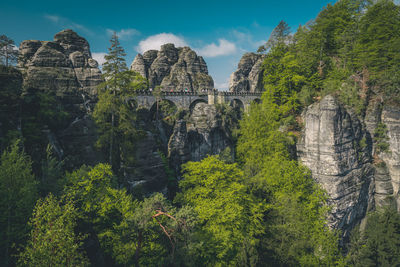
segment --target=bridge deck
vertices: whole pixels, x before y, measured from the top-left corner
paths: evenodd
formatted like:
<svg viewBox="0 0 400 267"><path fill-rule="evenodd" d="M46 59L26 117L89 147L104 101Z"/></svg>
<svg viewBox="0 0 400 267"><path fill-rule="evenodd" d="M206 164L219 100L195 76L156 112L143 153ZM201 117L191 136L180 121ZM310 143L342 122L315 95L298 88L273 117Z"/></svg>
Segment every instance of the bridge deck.
<svg viewBox="0 0 400 267"><path fill-rule="evenodd" d="M231 104L235 101L240 103L240 105L247 109L253 101L260 100L262 93L260 92L231 92L212 90L207 90L209 91L197 92L174 91L170 92L166 91L162 91L160 97L163 100L171 101L179 108L186 109L190 109L195 103L200 102L204 102L210 104L218 104L226 103ZM149 109L156 103L156 98L151 90L142 90L137 92L135 99L139 107L147 108Z"/></svg>

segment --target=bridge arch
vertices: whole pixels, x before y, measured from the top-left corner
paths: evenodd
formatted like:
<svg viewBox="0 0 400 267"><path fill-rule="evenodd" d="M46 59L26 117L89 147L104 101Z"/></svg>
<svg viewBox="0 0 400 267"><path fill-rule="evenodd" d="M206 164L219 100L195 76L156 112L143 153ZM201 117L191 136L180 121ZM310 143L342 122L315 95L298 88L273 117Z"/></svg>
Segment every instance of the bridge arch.
<svg viewBox="0 0 400 267"><path fill-rule="evenodd" d="M191 103L189 106L189 110L191 114L193 110L198 103L203 103L208 104L208 103L205 99L201 99L199 98L200 99L196 99L192 102Z"/></svg>
<svg viewBox="0 0 400 267"><path fill-rule="evenodd" d="M154 120L170 116L176 113L177 111L177 106L175 102L168 99L161 99L159 100L154 102L151 107L150 110L150 116L152 120Z"/></svg>
<svg viewBox="0 0 400 267"><path fill-rule="evenodd" d="M245 106L243 101L242 100L238 98L235 98L231 100L229 104L231 104L229 105L235 109L237 109L244 110Z"/></svg>

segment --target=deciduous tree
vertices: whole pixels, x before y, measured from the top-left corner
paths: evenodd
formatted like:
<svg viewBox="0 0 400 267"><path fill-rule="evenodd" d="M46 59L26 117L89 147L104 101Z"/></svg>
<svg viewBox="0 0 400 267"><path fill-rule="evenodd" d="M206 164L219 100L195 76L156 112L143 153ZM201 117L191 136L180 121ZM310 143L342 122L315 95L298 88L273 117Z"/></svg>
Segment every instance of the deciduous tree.
<svg viewBox="0 0 400 267"><path fill-rule="evenodd" d="M13 260L10 258L16 252L16 248L23 243L28 233L28 221L31 214L37 198L37 183L32 173L30 157L22 151L20 147L20 141L16 141L10 148L3 152L0 161L0 224L0 247L1 251L0 258L5 265L12 265Z"/></svg>
<svg viewBox="0 0 400 267"><path fill-rule="evenodd" d="M29 240L23 252L20 253L18 264L22 266L66 266L70 267L75 266L88 266L89 262L82 250L82 245L83 237L75 234L75 230L77 217L77 211L72 202L65 198L60 201L51 194L44 199L38 200L30 222L32 229Z"/></svg>

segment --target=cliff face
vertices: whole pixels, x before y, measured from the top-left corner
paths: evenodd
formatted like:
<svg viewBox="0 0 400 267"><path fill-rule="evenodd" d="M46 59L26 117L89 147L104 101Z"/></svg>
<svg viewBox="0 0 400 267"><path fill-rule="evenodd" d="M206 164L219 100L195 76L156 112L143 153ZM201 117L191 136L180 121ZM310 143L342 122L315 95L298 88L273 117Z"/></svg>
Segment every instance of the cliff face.
<svg viewBox="0 0 400 267"><path fill-rule="evenodd" d="M67 165L74 166L79 166L83 164L95 164L100 159L94 148L94 143L96 139L95 126L88 115L93 105L89 103L96 98L96 88L102 81L101 72L98 67L98 63L92 58L88 42L71 30L63 30L55 35L53 41L26 40L21 43L19 48L20 58L18 65L23 74L24 95L36 96L40 93L45 93L54 97L58 106L68 113L68 118L63 124L67 126L62 129L44 129L48 138L48 142L52 144L60 157L67 159Z"/></svg>
<svg viewBox="0 0 400 267"><path fill-rule="evenodd" d="M376 177L376 198L379 203L388 204L396 204L399 212L400 212L400 192L399 188L400 184L400 108L396 107L384 107L381 116L381 120L387 127L387 134L389 147L388 151L380 153L379 156L385 164L377 164L382 170L383 175Z"/></svg>
<svg viewBox="0 0 400 267"><path fill-rule="evenodd" d="M332 96L327 96L319 103L314 104L307 108L303 115L305 127L298 145L298 154L300 161L312 171L313 178L327 191L333 208L329 216L329 225L334 228L343 230L345 237L351 229L364 218L367 209L373 205L374 179L374 173L371 161L371 139L356 116L348 112L345 108L338 104Z"/></svg>
<svg viewBox="0 0 400 267"><path fill-rule="evenodd" d="M233 73L231 74L229 84L229 91L234 92L242 92L240 91L249 92L255 92L263 90L262 83L263 73L261 68L264 57L263 55L252 53L245 53L242 57L238 65L238 69Z"/></svg>
<svg viewBox="0 0 400 267"><path fill-rule="evenodd" d="M199 91L213 89L214 84L212 78L208 74L207 66L204 60L201 56L197 56L195 52L188 47L177 48L172 44L166 44L161 47L160 51L154 50L146 51L143 55L139 54L137 55L131 65L131 69L141 74L143 77L148 79L150 88L153 88L157 86L162 86L163 90L170 91L170 90L177 91L183 90L194 91Z"/></svg>
<svg viewBox="0 0 400 267"><path fill-rule="evenodd" d="M98 67L98 63L92 58L88 42L71 30L63 30L55 35L53 41L47 41L27 40L22 42L19 49L21 59L17 65L25 72L24 85L28 88L34 88L42 90L51 90L55 92L57 96L62 97L77 95L81 93L92 95L96 95L96 86L102 82L101 73Z"/></svg>
<svg viewBox="0 0 400 267"><path fill-rule="evenodd" d="M307 108L303 113L304 129L297 148L300 161L312 171L313 177L328 193L333 209L329 216L329 223L331 227L341 229L345 238L351 229L364 218L366 212L373 209L377 206L394 205L399 209L400 157L400 109L393 107L381 107L375 103L370 103L365 118L361 121L352 113L339 104L332 96L326 96L320 103L316 103ZM374 136L374 132L380 122L387 126L387 141L390 148L386 151L380 152L377 148L377 140Z"/></svg>
<svg viewBox="0 0 400 267"><path fill-rule="evenodd" d="M225 148L233 146L233 142L227 133L228 129L223 124L221 116L214 105L209 105L205 103L198 103L195 106L188 120L178 120L174 128L173 133L169 139L168 148L168 154L171 161L177 170L178 170L181 164L190 160L193 161L199 161L209 155L213 155L221 153Z"/></svg>

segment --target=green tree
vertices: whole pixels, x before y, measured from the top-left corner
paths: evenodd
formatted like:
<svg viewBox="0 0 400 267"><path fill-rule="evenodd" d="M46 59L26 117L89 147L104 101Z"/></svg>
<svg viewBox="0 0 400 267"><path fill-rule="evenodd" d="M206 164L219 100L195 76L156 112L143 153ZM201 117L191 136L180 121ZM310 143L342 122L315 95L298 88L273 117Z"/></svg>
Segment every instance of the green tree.
<svg viewBox="0 0 400 267"><path fill-rule="evenodd" d="M30 157L20 150L20 142L16 141L10 148L4 151L1 157L0 170L0 242L1 252L0 256L1 260L5 266L11 265L14 260L10 257L15 254L16 248L24 242L29 229L27 224L35 203L37 196L37 183L32 173Z"/></svg>
<svg viewBox="0 0 400 267"><path fill-rule="evenodd" d="M69 196L76 204L82 214L84 219L95 224L98 220L97 215L102 208L102 202L107 195L109 188L116 188L116 179L112 172L110 165L101 163L93 167L82 166L81 168L71 173L67 173L65 180L64 194Z"/></svg>
<svg viewBox="0 0 400 267"><path fill-rule="evenodd" d="M263 94L261 103L252 105L248 113L245 113L243 118L240 122L239 136L238 140L237 149L238 160L242 165L247 176L254 176L262 169L263 163L266 160L272 155L279 155L287 159L290 155L289 147L294 141L284 132L279 130L283 118L287 117L296 105L293 103L294 99L291 96L286 103L279 105L275 102L274 90L268 90Z"/></svg>
<svg viewBox="0 0 400 267"><path fill-rule="evenodd" d="M109 49L109 54L105 56L106 61L103 65L103 76L105 80L99 87L98 100L93 113L94 119L98 127L100 134L97 144L102 149L108 154L109 162L112 165L114 172L119 173L121 166L121 160L126 166L133 162L133 147L136 131L134 124L136 114L134 108L130 101L135 95L135 91L147 88L147 81L139 74L128 70L126 64L124 57L126 55L119 43L117 35L114 33L110 41L112 46Z"/></svg>
<svg viewBox="0 0 400 267"><path fill-rule="evenodd" d="M249 112L244 117L240 124L238 146L237 144L238 157L244 169L247 187L258 202L266 201L268 206L268 213L264 220L263 226L265 233L260 238L261 242L257 247L262 262L270 262L272 266L278 265L289 266L300 265L305 266L334 265L340 258L338 247L338 238L336 233L327 229L325 216L328 209L326 202L326 195L315 182L308 171L291 158L291 147L293 143L293 137L288 128L283 128L287 119L296 107L295 92L291 91L284 92L287 98L276 97L276 93L281 94L278 88L266 86L266 90L262 97L262 102L252 106Z"/></svg>
<svg viewBox="0 0 400 267"><path fill-rule="evenodd" d="M279 22L279 23L274 29L271 33L269 38L266 44L259 47L257 51L259 53L265 52L266 51L278 45L281 45L290 42L291 38L290 33L290 28L288 24L284 21L283 20Z"/></svg>
<svg viewBox="0 0 400 267"><path fill-rule="evenodd" d="M16 61L18 56L18 50L15 45L14 41L5 35L0 35L0 62L7 67Z"/></svg>
<svg viewBox="0 0 400 267"><path fill-rule="evenodd" d="M387 0L380 0L374 5L370 6L365 14L361 19L360 24L360 34L355 51L359 68L365 67L372 71L374 71L381 75L382 72L391 71L393 67L397 69L400 63L400 57L398 54L397 49L400 44L400 7L394 4L393 1Z"/></svg>
<svg viewBox="0 0 400 267"><path fill-rule="evenodd" d="M283 20L279 22L279 23L274 29L271 34L268 41L267 42L266 47L268 48L272 48L279 44L281 44L289 41L290 37L290 28L288 24L284 21Z"/></svg>
<svg viewBox="0 0 400 267"><path fill-rule="evenodd" d="M352 266L396 266L400 265L400 214L392 207L388 207L374 212L368 215L365 230L360 234L358 228L355 229L352 234L352 240L347 258L348 264Z"/></svg>
<svg viewBox="0 0 400 267"><path fill-rule="evenodd" d="M70 200L66 199L59 201L51 193L44 199L39 199L35 207L30 223L32 230L27 244L24 250L19 256L18 265L23 266L89 266L88 261L82 250L83 241L83 237L75 235L75 231L77 216L77 211L73 204Z"/></svg>
<svg viewBox="0 0 400 267"><path fill-rule="evenodd" d="M20 125L21 109L21 101L20 97L22 92L22 81L23 83L22 73L16 69L12 67L7 67L0 65L0 117L1 129L2 133L0 137L0 151L4 151L14 140L21 137Z"/></svg>
<svg viewBox="0 0 400 267"><path fill-rule="evenodd" d="M46 158L42 161L41 172L39 180L39 190L42 197L47 196L51 191L54 195L58 195L62 190L62 178L64 174L63 171L63 161L59 161L53 154L53 148L48 144L46 151Z"/></svg>
<svg viewBox="0 0 400 267"><path fill-rule="evenodd" d="M261 243L259 247L260 255L264 262L271 262L271 265L296 266L333 266L340 258L337 233L328 229L326 225L326 216L329 208L326 202L327 198L326 194L315 182L307 169L299 165L296 161L287 159L280 156L273 156L264 160L263 167L257 175L248 179L249 186L252 190L252 193L260 199L266 199L270 213L266 216L264 225L266 234L261 238Z"/></svg>
<svg viewBox="0 0 400 267"><path fill-rule="evenodd" d="M75 202L82 222L79 228L82 232L92 235L95 233L106 256L113 260L108 262L110 264L114 263L123 265L150 266L170 264L174 262L189 260L186 256L186 244L194 224L194 214L189 207L175 208L159 193L141 201L133 200L131 195L127 193L125 189L117 189L110 165L100 164L92 168L84 167L72 173L68 174L66 179L65 194L71 197Z"/></svg>
<svg viewBox="0 0 400 267"><path fill-rule="evenodd" d="M112 226L99 233L100 242L104 248L115 260L119 264L141 266L152 266L172 264L176 264L181 261L187 264L191 259L187 257L186 242L195 223L193 219L193 212L189 207L184 207L177 209L171 206L162 194L158 193L140 202L132 200L131 196L122 190L111 190L106 199L105 199L102 211L99 216L106 220L112 215L118 214L118 220L114 220Z"/></svg>
<svg viewBox="0 0 400 267"><path fill-rule="evenodd" d="M198 262L197 264L209 266L222 266L237 265L244 262L253 265L257 262L257 255L254 250L257 243L256 235L262 234L261 223L265 209L263 202L255 202L251 195L247 193L247 189L244 183L244 173L238 168L237 164L227 164L223 162L216 156L211 156L204 159L200 162L189 162L183 165L183 178L180 182L182 193L177 194L177 200L192 206L198 216L199 223L202 227L198 236L201 241L202 245L197 248Z"/></svg>

